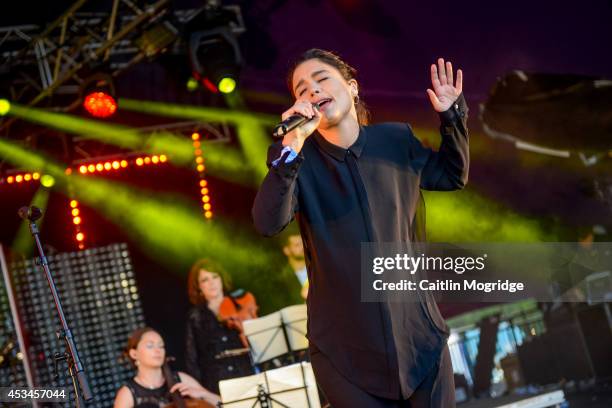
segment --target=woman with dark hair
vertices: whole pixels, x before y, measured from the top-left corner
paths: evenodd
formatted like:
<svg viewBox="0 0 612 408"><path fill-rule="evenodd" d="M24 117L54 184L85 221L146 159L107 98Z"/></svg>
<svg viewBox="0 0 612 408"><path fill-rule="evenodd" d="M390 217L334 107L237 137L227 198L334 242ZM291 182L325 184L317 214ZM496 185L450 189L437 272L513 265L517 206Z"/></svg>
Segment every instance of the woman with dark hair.
<svg viewBox="0 0 612 408"><path fill-rule="evenodd" d="M189 313L186 337L186 361L187 371L202 383L207 388L219 393L218 381L250 375L254 372L246 349L247 344L242 333L242 320L257 317L257 307L255 298L252 294L241 289L232 291L231 277L220 264L208 259L202 259L193 264L188 277L188 291L189 299L193 306Z"/></svg>
<svg viewBox="0 0 612 408"><path fill-rule="evenodd" d="M144 327L134 331L130 336L122 357L128 361L137 371L136 375L118 390L114 403L114 408L156 408L163 407L172 402L171 393L179 391L182 396L205 401L212 406L216 405L220 400L218 395L214 394L203 387L192 377L182 372L176 373L175 383L170 389L163 374L162 366L165 362L165 354L164 341L158 332L149 327Z"/></svg>
<svg viewBox="0 0 612 408"><path fill-rule="evenodd" d="M467 108L462 92L462 71L458 70L455 82L452 64L440 58L430 69L432 88L427 90L429 100L440 118L442 142L438 152L424 147L406 123L386 123L369 125L368 112L359 93L356 70L334 53L313 48L300 57L289 73L288 82L295 104L282 115L282 119L298 114L311 119L272 145L268 152L269 171L258 192L253 207L253 218L257 231L266 236L276 235L296 216L303 240L310 287L308 297L308 332L312 364L317 380L333 407L451 407L455 405L452 367L446 343L449 332L430 294L417 302L361 302L361 243L408 242L424 240L423 208L421 189L444 191L461 189L467 181L469 162L467 123Z"/></svg>

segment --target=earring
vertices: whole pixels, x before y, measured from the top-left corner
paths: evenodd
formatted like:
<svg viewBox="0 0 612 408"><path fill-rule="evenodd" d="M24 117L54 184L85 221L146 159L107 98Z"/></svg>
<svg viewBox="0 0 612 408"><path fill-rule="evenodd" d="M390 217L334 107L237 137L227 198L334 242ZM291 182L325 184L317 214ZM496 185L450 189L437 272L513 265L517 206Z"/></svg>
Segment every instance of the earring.
<svg viewBox="0 0 612 408"><path fill-rule="evenodd" d="M360 95L355 95L354 103L357 104L359 104L360 101L359 96Z"/></svg>

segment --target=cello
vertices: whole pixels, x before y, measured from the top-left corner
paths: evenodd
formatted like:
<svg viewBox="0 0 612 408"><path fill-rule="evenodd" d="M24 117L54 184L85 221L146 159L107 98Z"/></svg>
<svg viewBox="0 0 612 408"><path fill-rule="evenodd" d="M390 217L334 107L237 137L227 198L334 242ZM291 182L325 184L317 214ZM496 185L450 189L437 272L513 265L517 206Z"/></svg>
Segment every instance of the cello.
<svg viewBox="0 0 612 408"><path fill-rule="evenodd" d="M172 400L171 404L167 404L162 408L215 408L215 406L203 400L184 397L177 390L171 394ZM165 362L162 367L163 374L169 389L170 389L177 383L175 375L169 365L169 362L175 361L173 357L167 357Z"/></svg>

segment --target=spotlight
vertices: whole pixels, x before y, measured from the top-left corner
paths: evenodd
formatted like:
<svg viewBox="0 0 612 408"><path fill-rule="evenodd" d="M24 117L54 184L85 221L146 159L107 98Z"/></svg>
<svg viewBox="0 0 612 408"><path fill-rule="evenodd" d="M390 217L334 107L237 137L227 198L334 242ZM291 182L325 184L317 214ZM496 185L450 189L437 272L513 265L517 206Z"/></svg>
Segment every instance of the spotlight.
<svg viewBox="0 0 612 408"><path fill-rule="evenodd" d="M53 176L49 175L42 175L41 180L40 178L41 185L47 188L49 188L53 187L55 183L55 179Z"/></svg>
<svg viewBox="0 0 612 408"><path fill-rule="evenodd" d="M236 87L236 80L231 77L225 77L220 80L218 87L220 91L220 92L228 94L232 92L233 92Z"/></svg>
<svg viewBox="0 0 612 408"><path fill-rule="evenodd" d="M105 118L109 117L115 113L117 109L117 102L115 98L114 86L110 75L98 73L94 75L85 81L82 88L83 102L84 107L92 116L100 118Z"/></svg>
<svg viewBox="0 0 612 408"><path fill-rule="evenodd" d="M9 101L5 99L0 99L0 116L3 116L7 114L10 110L10 108L11 106Z"/></svg>
<svg viewBox="0 0 612 408"><path fill-rule="evenodd" d="M230 6L223 7L217 6L210 6L202 9L188 24L195 29L190 34L189 51L194 77L213 92L232 93L236 87L243 59L236 36L244 31L244 26L239 8ZM198 30L199 27L212 27L206 30Z"/></svg>
<svg viewBox="0 0 612 408"><path fill-rule="evenodd" d="M187 90L191 92L193 92L198 89L199 85L197 80L193 77L190 77L187 81L186 86Z"/></svg>

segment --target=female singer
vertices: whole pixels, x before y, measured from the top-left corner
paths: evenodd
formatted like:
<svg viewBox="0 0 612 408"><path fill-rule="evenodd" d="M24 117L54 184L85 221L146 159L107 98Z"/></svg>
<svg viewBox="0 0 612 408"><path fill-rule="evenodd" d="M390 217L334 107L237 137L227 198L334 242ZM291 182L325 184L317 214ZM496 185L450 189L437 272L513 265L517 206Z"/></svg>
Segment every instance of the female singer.
<svg viewBox="0 0 612 408"><path fill-rule="evenodd" d="M162 370L166 357L163 339L158 332L148 326L135 330L130 336L123 357L128 360L137 371L136 375L118 390L114 403L114 408L156 408L163 407L172 402L171 393L178 391L182 396L206 401L210 406L214 406L220 401L219 396L202 387L194 378L182 372L178 372L178 381L170 388Z"/></svg>
<svg viewBox="0 0 612 408"><path fill-rule="evenodd" d="M312 48L296 62L288 77L288 83L296 103L281 116L283 120L297 114L311 119L272 145L268 153L269 171L258 192L253 207L254 224L261 234L271 236L281 231L296 215L303 239L309 280L308 320L311 360L317 380L334 408L381 407L451 407L455 405L452 367L446 343L449 332L432 298L406 303L381 302L371 303L361 301L361 242L410 242L422 238L417 211L421 203L420 189L449 191L462 188L467 181L469 158L467 131L467 109L462 92L462 72L458 70L455 82L452 64L440 58L430 69L432 88L427 90L429 100L440 118L442 142L438 152L422 146L407 124L397 123L368 124L368 113L359 94L356 70L332 52Z"/></svg>
<svg viewBox="0 0 612 408"><path fill-rule="evenodd" d="M231 278L221 265L211 260L204 259L198 261L192 266L188 279L188 288L189 300L193 305L188 317L186 340L186 359L187 371L202 383L205 387L218 393L218 381L226 379L246 376L254 373L248 354L247 344L242 332L242 320L257 317L257 305L253 295L243 290L231 291Z"/></svg>

